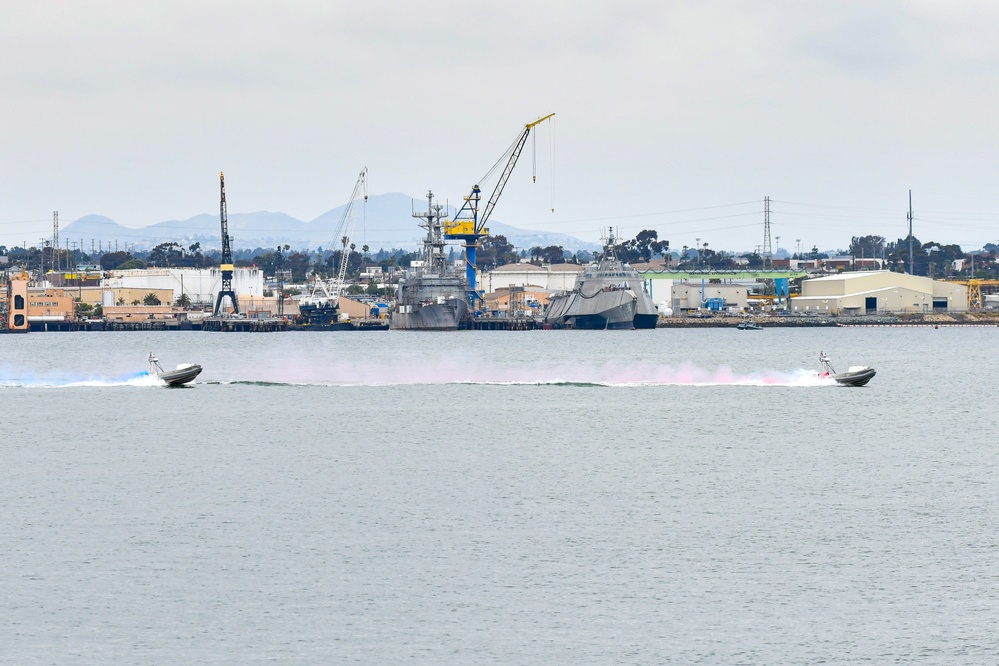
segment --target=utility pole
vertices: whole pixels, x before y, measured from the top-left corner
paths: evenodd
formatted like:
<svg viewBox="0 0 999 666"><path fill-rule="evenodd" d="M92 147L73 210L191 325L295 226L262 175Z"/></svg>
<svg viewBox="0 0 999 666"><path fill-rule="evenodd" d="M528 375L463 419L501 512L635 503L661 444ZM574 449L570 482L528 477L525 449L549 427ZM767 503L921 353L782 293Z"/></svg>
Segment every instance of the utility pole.
<svg viewBox="0 0 999 666"><path fill-rule="evenodd" d="M53 239L52 243L54 255L53 256L53 267L58 272L60 264L58 259L59 245L59 232L58 211L53 211Z"/></svg>
<svg viewBox="0 0 999 666"><path fill-rule="evenodd" d="M763 254L764 270L772 270L772 250L771 241L770 218L770 197L766 196L764 201L765 207Z"/></svg>
<svg viewBox="0 0 999 666"><path fill-rule="evenodd" d="M910 188L909 193L909 206L908 217L907 217L909 225L909 274L914 276L913 247L913 230L912 194Z"/></svg>

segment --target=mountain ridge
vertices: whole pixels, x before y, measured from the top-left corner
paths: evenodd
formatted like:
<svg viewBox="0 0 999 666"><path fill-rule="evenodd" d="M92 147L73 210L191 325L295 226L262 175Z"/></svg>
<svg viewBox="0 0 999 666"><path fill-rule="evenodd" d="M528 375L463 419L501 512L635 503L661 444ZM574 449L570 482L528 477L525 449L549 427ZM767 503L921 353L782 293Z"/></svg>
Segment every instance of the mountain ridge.
<svg viewBox="0 0 999 666"><path fill-rule="evenodd" d="M80 242L84 249L94 243L102 246L122 243L140 250L149 249L162 242L176 242L184 246L199 242L205 250L220 247L220 222L217 215L203 213L184 220L168 220L137 228L126 227L103 215L91 214L77 219L63 228L62 237ZM281 212L263 211L227 214L229 233L234 248L246 249L275 247L287 244L297 250L335 247L339 242L337 229L344 217L347 207L346 203L323 213L310 221L303 221ZM399 249L411 250L420 246L424 231L411 214L426 207L426 201L395 192L369 196L368 201L355 204L355 225L350 239L357 247L368 245L372 251ZM561 245L567 250L600 250L599 244L587 242L567 234L525 229L498 222L492 222L488 225L493 235L504 235L518 250L539 246ZM448 206L447 212L451 217L455 212L454 207Z"/></svg>

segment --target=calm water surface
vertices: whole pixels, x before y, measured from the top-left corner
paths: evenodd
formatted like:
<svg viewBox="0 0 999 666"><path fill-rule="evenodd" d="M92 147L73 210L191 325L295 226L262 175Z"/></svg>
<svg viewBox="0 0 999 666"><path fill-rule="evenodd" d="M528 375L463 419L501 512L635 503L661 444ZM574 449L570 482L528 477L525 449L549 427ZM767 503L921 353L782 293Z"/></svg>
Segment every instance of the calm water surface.
<svg viewBox="0 0 999 666"><path fill-rule="evenodd" d="M283 334L111 333L0 335L0 404L7 420L0 437L3 564L0 659L4 663L511 663L994 663L999 657L999 538L994 356L999 329L833 329L421 334L400 332ZM165 363L199 362L206 368L194 388L165 390L139 378L150 350ZM838 366L874 365L879 375L863 390L823 385L812 377L820 349Z"/></svg>

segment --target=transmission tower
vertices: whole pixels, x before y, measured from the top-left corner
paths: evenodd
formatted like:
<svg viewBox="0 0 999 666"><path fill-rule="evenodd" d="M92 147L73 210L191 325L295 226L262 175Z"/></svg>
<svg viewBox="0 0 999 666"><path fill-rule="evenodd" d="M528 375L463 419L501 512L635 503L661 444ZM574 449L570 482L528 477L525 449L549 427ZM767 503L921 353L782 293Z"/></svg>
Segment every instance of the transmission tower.
<svg viewBox="0 0 999 666"><path fill-rule="evenodd" d="M772 261L771 233L770 226L770 199L767 195L764 200L765 206L764 236L763 245L763 254L764 270L771 270L773 266Z"/></svg>
<svg viewBox="0 0 999 666"><path fill-rule="evenodd" d="M53 268L56 272L60 269L59 252L59 232L58 211L53 211Z"/></svg>
<svg viewBox="0 0 999 666"><path fill-rule="evenodd" d="M213 316L220 316L222 302L224 297L229 296L235 314L239 314L239 308L237 298L232 288L232 279L234 268L227 226L227 216L224 181L224 173L220 172L220 188L221 194L220 209L222 252L222 257L220 269L222 276L221 289L217 297Z"/></svg>

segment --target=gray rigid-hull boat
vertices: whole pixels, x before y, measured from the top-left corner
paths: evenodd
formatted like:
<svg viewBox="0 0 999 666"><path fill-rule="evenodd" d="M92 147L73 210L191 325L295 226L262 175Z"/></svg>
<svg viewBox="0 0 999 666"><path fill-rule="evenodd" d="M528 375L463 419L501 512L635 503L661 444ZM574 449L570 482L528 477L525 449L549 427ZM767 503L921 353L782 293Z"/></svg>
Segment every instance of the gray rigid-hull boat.
<svg viewBox="0 0 999 666"><path fill-rule="evenodd" d="M175 370L167 371L162 368L157 357L151 352L148 360L150 365L149 374L157 377L167 383L168 386L180 386L191 382L201 373L202 367L197 364L179 364Z"/></svg>
<svg viewBox="0 0 999 666"><path fill-rule="evenodd" d="M615 239L612 232L605 241L604 252L599 262L587 266L577 279L573 290L552 296L542 322L555 328L602 329L642 329L655 328L658 318L658 312L651 298L645 290L643 277L635 270L617 258L615 250Z"/></svg>
<svg viewBox="0 0 999 666"><path fill-rule="evenodd" d="M874 369L867 366L852 366L845 372L837 373L831 365L830 358L824 352L820 352L819 358L822 369L820 376L831 378L841 385L850 386L864 386L875 376L876 372Z"/></svg>

